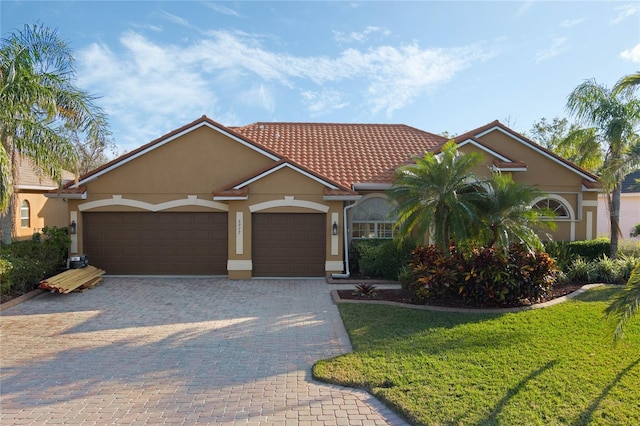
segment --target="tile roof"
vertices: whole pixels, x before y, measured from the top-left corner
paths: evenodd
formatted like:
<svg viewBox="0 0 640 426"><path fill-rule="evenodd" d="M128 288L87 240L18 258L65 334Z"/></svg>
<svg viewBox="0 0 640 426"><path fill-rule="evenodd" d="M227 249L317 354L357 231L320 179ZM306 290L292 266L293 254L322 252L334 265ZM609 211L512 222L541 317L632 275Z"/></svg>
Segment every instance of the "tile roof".
<svg viewBox="0 0 640 426"><path fill-rule="evenodd" d="M326 177L348 188L357 183L391 183L395 168L411 161L413 157L422 155L426 152L436 149L446 143L446 138L402 124L346 124L324 123L258 122L246 126L231 128L237 133L290 159L316 173Z"/></svg>
<svg viewBox="0 0 640 426"><path fill-rule="evenodd" d="M17 171L17 180L14 184L19 187L28 187L32 189L38 188L43 190L47 190L53 188L58 188L58 183L44 174L38 169L30 158L21 155L17 155L16 163ZM63 182L72 180L76 177L73 173L63 170L62 175Z"/></svg>

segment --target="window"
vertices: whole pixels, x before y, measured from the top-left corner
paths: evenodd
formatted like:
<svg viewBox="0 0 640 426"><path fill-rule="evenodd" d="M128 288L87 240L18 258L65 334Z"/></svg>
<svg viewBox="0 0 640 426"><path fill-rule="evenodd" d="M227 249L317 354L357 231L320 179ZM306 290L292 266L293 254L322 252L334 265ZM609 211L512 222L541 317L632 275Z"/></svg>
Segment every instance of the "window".
<svg viewBox="0 0 640 426"><path fill-rule="evenodd" d="M568 210L566 206L560 201L556 199L551 198L547 198L536 202L533 206L534 209L547 209L555 213L555 219L570 219L570 215Z"/></svg>
<svg viewBox="0 0 640 426"><path fill-rule="evenodd" d="M395 221L393 215L394 206L386 198L378 197L373 197L362 201L354 208L352 219L352 238L358 239L369 238L393 238L393 228Z"/></svg>
<svg viewBox="0 0 640 426"><path fill-rule="evenodd" d="M30 207L29 202L25 200L25 201L22 202L20 210L20 224L21 228L30 228Z"/></svg>

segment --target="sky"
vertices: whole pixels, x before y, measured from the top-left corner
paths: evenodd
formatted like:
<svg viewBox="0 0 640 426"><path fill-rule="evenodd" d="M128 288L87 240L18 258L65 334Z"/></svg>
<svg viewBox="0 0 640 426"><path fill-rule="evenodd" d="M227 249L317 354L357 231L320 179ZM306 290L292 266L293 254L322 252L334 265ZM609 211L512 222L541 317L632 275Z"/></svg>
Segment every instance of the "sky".
<svg viewBox="0 0 640 426"><path fill-rule="evenodd" d="M528 132L540 118L566 117L566 98L573 89L588 78L611 88L620 77L640 70L640 1L327 1L321 2L303 1L0 1L0 28L3 38L27 24L39 23L55 29L71 46L76 62L77 86L97 97L96 102L107 114L113 139L120 155L205 115L224 126L239 126L257 122L401 123L434 133L460 134L498 119L518 132Z"/></svg>

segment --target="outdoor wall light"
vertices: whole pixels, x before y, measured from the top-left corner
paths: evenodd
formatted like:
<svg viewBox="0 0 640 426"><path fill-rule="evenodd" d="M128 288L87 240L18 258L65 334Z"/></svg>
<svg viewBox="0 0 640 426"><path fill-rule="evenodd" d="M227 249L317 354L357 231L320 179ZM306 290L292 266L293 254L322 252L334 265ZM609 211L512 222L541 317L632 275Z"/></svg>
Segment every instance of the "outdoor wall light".
<svg viewBox="0 0 640 426"><path fill-rule="evenodd" d="M338 235L338 225L336 221L334 221L332 227L332 235Z"/></svg>
<svg viewBox="0 0 640 426"><path fill-rule="evenodd" d="M77 230L77 225L75 221L73 219L69 225L69 234L76 234Z"/></svg>

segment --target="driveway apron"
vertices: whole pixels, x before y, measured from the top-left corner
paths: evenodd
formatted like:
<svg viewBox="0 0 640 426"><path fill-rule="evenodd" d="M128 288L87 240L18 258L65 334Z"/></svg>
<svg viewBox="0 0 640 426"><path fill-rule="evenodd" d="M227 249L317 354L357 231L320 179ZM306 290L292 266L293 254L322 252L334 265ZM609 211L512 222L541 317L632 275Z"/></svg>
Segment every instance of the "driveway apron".
<svg viewBox="0 0 640 426"><path fill-rule="evenodd" d="M0 320L0 423L4 425L24 424L120 424L325 425L401 425L403 421L366 392L317 382L311 380L311 366L318 360L349 352L351 347L336 307L330 299L331 287L322 280L269 280L235 281L219 278L141 278L107 277L100 286L84 292L65 295L47 293L3 311Z"/></svg>

